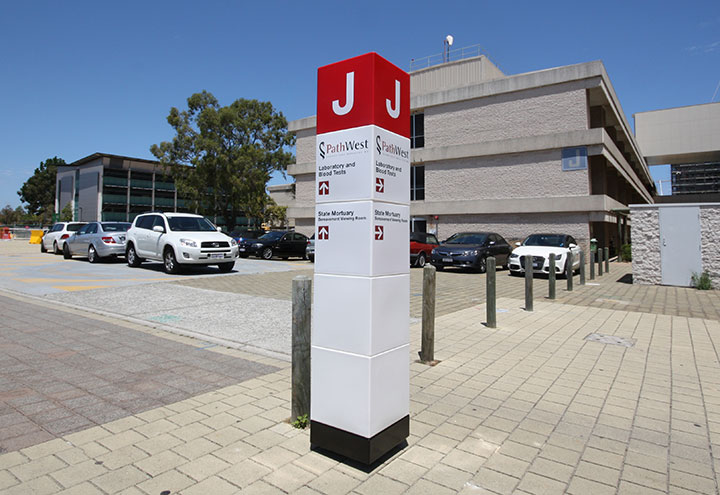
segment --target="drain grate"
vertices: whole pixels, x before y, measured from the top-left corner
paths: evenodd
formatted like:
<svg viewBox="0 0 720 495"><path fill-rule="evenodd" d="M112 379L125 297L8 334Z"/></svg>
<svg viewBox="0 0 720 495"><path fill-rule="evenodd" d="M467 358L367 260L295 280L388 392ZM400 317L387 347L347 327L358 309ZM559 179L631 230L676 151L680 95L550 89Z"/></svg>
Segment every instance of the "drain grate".
<svg viewBox="0 0 720 495"><path fill-rule="evenodd" d="M614 345L618 345L626 347L632 347L636 344L636 339L624 338L610 335L606 335L598 333L592 333L585 337L585 340L592 342L596 342L604 344Z"/></svg>

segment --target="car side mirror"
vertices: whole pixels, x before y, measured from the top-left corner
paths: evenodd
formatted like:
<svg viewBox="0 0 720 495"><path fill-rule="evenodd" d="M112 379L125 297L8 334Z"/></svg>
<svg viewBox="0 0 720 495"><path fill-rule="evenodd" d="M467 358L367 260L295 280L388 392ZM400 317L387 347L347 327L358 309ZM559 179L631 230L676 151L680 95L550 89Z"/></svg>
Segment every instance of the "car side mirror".
<svg viewBox="0 0 720 495"><path fill-rule="evenodd" d="M577 247L577 245L573 243L570 243L569 246L570 249L573 249Z"/></svg>
<svg viewBox="0 0 720 495"><path fill-rule="evenodd" d="M521 245L521 243L519 242L515 242L515 246L518 247L522 246Z"/></svg>
<svg viewBox="0 0 720 495"><path fill-rule="evenodd" d="M222 228L221 227L217 227L216 229L218 232L222 232Z"/></svg>
<svg viewBox="0 0 720 495"><path fill-rule="evenodd" d="M490 246L492 246L496 244L496 242L495 241L491 241L487 244Z"/></svg>
<svg viewBox="0 0 720 495"><path fill-rule="evenodd" d="M164 227L160 226L161 225L157 225L152 227L154 228L152 230L155 232L162 233L166 232L165 231Z"/></svg>

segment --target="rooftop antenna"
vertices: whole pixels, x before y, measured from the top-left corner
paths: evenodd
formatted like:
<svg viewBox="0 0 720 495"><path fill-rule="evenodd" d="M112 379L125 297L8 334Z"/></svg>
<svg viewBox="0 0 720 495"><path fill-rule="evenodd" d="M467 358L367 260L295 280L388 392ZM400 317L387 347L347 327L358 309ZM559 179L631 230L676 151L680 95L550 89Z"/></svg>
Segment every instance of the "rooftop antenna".
<svg viewBox="0 0 720 495"><path fill-rule="evenodd" d="M452 35L447 35L443 42L444 46L443 55L443 62L449 62L450 56L450 47L452 46L454 39Z"/></svg>

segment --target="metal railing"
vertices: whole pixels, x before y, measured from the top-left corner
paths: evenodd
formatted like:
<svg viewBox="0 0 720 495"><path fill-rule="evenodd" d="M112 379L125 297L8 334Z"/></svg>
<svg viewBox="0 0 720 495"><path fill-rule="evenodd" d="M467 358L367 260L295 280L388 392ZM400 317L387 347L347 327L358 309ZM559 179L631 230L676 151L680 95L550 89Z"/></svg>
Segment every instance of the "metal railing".
<svg viewBox="0 0 720 495"><path fill-rule="evenodd" d="M410 66L410 72L449 62L475 57L482 55L487 55L486 51L479 45L474 45L452 50L446 53L440 53L417 59L411 59Z"/></svg>

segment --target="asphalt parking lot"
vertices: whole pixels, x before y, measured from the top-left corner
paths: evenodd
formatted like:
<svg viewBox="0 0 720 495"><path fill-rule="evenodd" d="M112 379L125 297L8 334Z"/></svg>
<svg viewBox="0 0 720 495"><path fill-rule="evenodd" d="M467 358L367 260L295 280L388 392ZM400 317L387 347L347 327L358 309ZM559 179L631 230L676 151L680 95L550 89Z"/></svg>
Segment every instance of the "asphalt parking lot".
<svg viewBox="0 0 720 495"><path fill-rule="evenodd" d="M68 260L50 253L41 253L39 245L31 245L24 241L1 241L0 246L0 288L30 295L41 296L60 293L132 286L144 284L207 276L218 276L217 267L194 267L179 275L169 275L163 272L162 264L158 262L147 262L137 269L128 267L123 259L109 260L94 264L89 264L85 258L75 258ZM299 266L308 265L309 262L288 262L280 261L268 263L261 260L247 259L240 259L235 263L234 274L248 274L294 270Z"/></svg>

